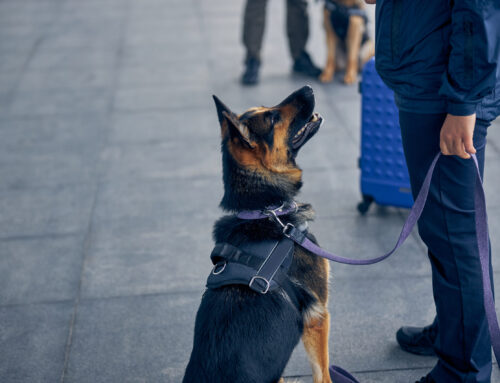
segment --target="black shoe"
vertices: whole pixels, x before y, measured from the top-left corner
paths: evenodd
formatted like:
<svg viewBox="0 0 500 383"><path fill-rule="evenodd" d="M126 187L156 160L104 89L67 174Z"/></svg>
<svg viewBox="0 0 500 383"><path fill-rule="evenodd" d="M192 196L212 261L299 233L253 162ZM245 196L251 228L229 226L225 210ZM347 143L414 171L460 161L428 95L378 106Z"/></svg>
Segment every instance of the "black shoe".
<svg viewBox="0 0 500 383"><path fill-rule="evenodd" d="M260 61L258 59L252 58L248 58L245 63L246 67L241 79L241 83L245 85L254 85L258 83L258 78L260 65Z"/></svg>
<svg viewBox="0 0 500 383"><path fill-rule="evenodd" d="M426 376L421 378L420 380L415 382L416 383L436 383L430 375L426 375Z"/></svg>
<svg viewBox="0 0 500 383"><path fill-rule="evenodd" d="M437 335L437 325L433 324L422 328L420 327L402 327L397 331L396 336L397 341L402 349L408 352L419 355L432 356L436 355L434 349L433 345Z"/></svg>
<svg viewBox="0 0 500 383"><path fill-rule="evenodd" d="M315 66L307 52L304 51L295 61L293 65L293 70L295 73L299 73L310 77L317 78L321 75L321 69Z"/></svg>

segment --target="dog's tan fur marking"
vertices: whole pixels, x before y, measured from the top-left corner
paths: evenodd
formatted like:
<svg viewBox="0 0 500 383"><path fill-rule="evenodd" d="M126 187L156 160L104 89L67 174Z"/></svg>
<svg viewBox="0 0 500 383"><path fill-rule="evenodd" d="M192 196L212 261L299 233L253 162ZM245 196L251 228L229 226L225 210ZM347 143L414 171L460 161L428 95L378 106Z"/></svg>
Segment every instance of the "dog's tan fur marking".
<svg viewBox="0 0 500 383"><path fill-rule="evenodd" d="M304 332L302 338L313 372L313 383L332 383L329 374L329 360L328 341L330 317L326 308L324 308L323 316L311 320L305 323Z"/></svg>
<svg viewBox="0 0 500 383"><path fill-rule="evenodd" d="M358 15L351 15L348 28L346 40L347 54L347 64L344 79L345 84L351 84L355 82L357 78L358 72L358 64L360 48L365 25L364 19Z"/></svg>
<svg viewBox="0 0 500 383"><path fill-rule="evenodd" d="M331 82L333 78L335 72L336 60L336 48L338 43L338 39L332 27L330 19L330 11L325 8L324 11L324 28L326 33L327 51L327 59L324 70L320 76L320 81L324 83Z"/></svg>
<svg viewBox="0 0 500 383"><path fill-rule="evenodd" d="M356 6L360 8L364 8L365 5L363 1L361 0L337 0L338 3L348 7L351 7Z"/></svg>

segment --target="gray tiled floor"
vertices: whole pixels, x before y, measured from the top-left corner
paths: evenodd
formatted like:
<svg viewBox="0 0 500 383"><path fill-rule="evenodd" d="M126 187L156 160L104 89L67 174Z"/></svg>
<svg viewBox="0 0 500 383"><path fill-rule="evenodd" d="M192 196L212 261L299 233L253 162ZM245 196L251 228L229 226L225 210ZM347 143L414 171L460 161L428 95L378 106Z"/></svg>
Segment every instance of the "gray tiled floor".
<svg viewBox="0 0 500 383"><path fill-rule="evenodd" d="M217 206L222 194L219 128L211 94L216 94L237 112L252 106L275 104L308 81L289 74L290 62L284 28L284 1L270 2L263 53L262 82L258 87L243 88L238 84L243 58L240 36L243 1L210 0L0 0L0 269L0 382L180 382L190 352L195 315L210 267L211 225L221 213ZM397 346L393 334L401 324L425 325L434 317L429 266L423 245L415 232L400 251L381 265L359 268L332 264L330 356L334 362L354 372L361 382L410 383L426 373L436 361L403 353ZM394 243L407 212L401 209L373 207L365 218L355 211L359 199L359 95L356 86L347 87L338 81L326 86L313 82L318 109L326 119L321 131L301 152L298 161L304 171L304 186L298 200L313 203L318 215L311 227L324 247L351 257L366 257L388 251ZM499 249L500 215L500 123L490 127L485 183L493 249ZM320 3L310 3L311 31L309 46L315 61L322 65L325 55ZM311 372L303 347L299 345L286 368L287 382L311 382ZM494 260L495 275L500 279L500 265ZM500 382L500 373L495 369L492 382Z"/></svg>

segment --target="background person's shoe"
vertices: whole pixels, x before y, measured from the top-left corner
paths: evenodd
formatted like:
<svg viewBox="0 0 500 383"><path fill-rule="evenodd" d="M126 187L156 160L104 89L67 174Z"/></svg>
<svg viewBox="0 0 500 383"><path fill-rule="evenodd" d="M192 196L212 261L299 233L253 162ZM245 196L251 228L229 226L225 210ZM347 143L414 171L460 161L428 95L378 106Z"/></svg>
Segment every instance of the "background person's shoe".
<svg viewBox="0 0 500 383"><path fill-rule="evenodd" d="M397 341L403 350L411 353L419 355L432 356L436 355L434 349L433 345L437 335L437 326L434 324L424 327L402 327L397 331L396 336Z"/></svg>
<svg viewBox="0 0 500 383"><path fill-rule="evenodd" d="M260 66L260 61L254 58L250 58L246 60L245 65L245 70L243 74L241 79L241 83L245 85L254 85L258 83L259 70Z"/></svg>
<svg viewBox="0 0 500 383"><path fill-rule="evenodd" d="M298 73L311 77L318 79L322 71L313 63L308 53L304 51L294 62L293 67L293 72Z"/></svg>
<svg viewBox="0 0 500 383"><path fill-rule="evenodd" d="M426 376L421 378L420 380L415 382L416 383L436 383L430 375L426 375Z"/></svg>

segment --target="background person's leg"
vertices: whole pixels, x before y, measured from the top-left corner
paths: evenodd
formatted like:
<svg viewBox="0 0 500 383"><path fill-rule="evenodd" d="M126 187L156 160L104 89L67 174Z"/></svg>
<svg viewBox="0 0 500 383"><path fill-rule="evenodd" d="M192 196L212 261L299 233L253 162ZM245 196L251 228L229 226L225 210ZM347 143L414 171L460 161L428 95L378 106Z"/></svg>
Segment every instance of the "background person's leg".
<svg viewBox="0 0 500 383"><path fill-rule="evenodd" d="M290 51L291 55L294 60L298 59L305 49L309 34L309 22L307 10L307 0L287 0L287 33Z"/></svg>
<svg viewBox="0 0 500 383"><path fill-rule="evenodd" d="M260 54L261 50L266 18L266 10L267 0L247 0L244 13L243 35L242 37L243 43L246 49L247 53L246 59L252 58L260 60Z"/></svg>
<svg viewBox="0 0 500 383"><path fill-rule="evenodd" d="M491 368L491 345L484 311L482 289L481 271L475 234L474 201L473 197L476 173L473 161L461 159L455 156L443 156L438 162L431 186L427 203L419 222L419 233L428 248L432 269L433 290L439 330L435 345L439 360L431 374L437 382L490 382ZM400 123L404 148L414 196L420 188L430 163L439 150L439 134L446 115L442 114L427 115L404 112L400 112ZM483 173L487 123L478 120L475 128L474 141L481 172Z"/></svg>
<svg viewBox="0 0 500 383"><path fill-rule="evenodd" d="M261 50L266 18L266 10L267 0L248 0L245 7L242 40L246 50L245 69L241 79L242 84L247 85L254 85L258 83L259 77L260 61L261 63L260 54Z"/></svg>
<svg viewBox="0 0 500 383"><path fill-rule="evenodd" d="M321 74L321 69L316 66L309 55L306 51L305 48L309 34L309 22L307 10L307 0L287 0L287 30L290 52L294 61L293 66L293 71L297 73L318 79Z"/></svg>

